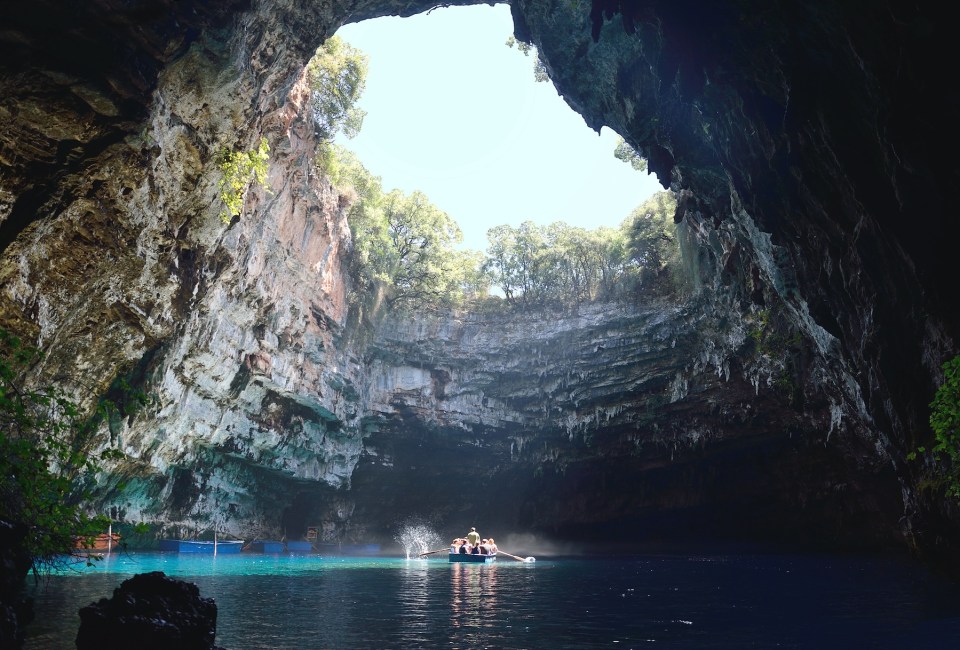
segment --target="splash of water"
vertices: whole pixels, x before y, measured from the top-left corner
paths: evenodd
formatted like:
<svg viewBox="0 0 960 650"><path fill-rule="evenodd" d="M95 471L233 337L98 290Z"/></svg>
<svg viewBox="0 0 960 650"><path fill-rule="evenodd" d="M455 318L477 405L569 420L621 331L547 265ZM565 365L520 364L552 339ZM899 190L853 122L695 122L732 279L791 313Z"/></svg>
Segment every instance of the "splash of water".
<svg viewBox="0 0 960 650"><path fill-rule="evenodd" d="M395 539L405 550L407 559L432 550L436 550L441 543L441 538L439 534L427 525L419 524L405 524L398 533Z"/></svg>

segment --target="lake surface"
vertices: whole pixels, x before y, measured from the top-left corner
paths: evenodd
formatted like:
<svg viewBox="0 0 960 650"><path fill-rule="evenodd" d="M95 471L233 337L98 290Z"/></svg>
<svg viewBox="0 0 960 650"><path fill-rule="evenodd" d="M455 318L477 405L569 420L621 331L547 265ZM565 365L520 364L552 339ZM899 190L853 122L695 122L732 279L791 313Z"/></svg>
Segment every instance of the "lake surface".
<svg viewBox="0 0 960 650"><path fill-rule="evenodd" d="M154 569L197 584L203 597L213 597L218 607L217 643L228 650L359 648L613 648L621 650L632 648L858 648L925 649L960 648L960 585L937 578L922 567L901 558L754 554L702 555L651 555L605 558L538 558L535 563L522 563L502 556L492 565L449 564L444 557L416 560L386 557L360 558L245 554L221 555L115 554L95 566L57 575L30 589L36 599L37 620L30 625L27 649L73 649L80 607L109 595L124 578Z"/></svg>

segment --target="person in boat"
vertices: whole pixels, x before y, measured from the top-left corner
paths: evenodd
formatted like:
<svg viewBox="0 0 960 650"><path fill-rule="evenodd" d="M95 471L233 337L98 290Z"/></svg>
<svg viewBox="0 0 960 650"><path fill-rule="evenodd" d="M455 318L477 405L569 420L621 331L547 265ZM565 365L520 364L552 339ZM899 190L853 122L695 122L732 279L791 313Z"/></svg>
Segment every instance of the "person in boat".
<svg viewBox="0 0 960 650"><path fill-rule="evenodd" d="M469 543L464 540L463 539L464 543L459 546L458 553L461 554L468 554L469 552L469 547L468 549Z"/></svg>
<svg viewBox="0 0 960 650"><path fill-rule="evenodd" d="M467 535L467 540L472 546L476 546L480 541L480 536L475 527L471 527L470 531Z"/></svg>
<svg viewBox="0 0 960 650"><path fill-rule="evenodd" d="M473 554L480 554L481 552L481 547L479 543L477 544L472 546L470 553Z"/></svg>
<svg viewBox="0 0 960 650"><path fill-rule="evenodd" d="M477 546L479 554L484 555L488 554L488 550L486 546L487 540L483 539L479 545Z"/></svg>
<svg viewBox="0 0 960 650"><path fill-rule="evenodd" d="M494 539L490 537L487 541L487 548L489 554L496 554L497 550L498 550Z"/></svg>

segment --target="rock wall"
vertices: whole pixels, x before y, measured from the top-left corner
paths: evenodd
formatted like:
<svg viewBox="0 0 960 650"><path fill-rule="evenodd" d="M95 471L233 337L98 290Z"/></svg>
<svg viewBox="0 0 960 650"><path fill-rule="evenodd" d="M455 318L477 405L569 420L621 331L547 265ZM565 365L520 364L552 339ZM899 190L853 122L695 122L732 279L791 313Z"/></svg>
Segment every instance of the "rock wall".
<svg viewBox="0 0 960 650"><path fill-rule="evenodd" d="M217 529L240 535L277 534L321 522L326 539L390 539L398 520L416 514L449 525L472 525L474 517L581 539L604 535L772 537L831 544L908 544L949 553L960 534L952 505L919 488L923 474L903 458L930 435L924 421L941 361L955 353L959 324L949 272L945 207L958 182L949 160L956 95L925 62L947 60L939 11L929 3L882 2L865 11L825 2L557 2L517 0L512 4L519 37L535 42L560 93L594 128L609 124L645 155L662 182L681 192L679 213L701 288L686 304L597 306L583 312L495 322L455 315L371 325L351 320L349 281L341 267L350 244L343 200L313 169L314 136L304 114L303 64L323 39L345 21L430 8L423 2L260 2L205 5L157 0L132 6L93 1L66 10L50 1L16 6L0 39L0 228L0 324L29 337L48 352L32 380L64 383L88 406L119 374L132 373L157 399L147 410L102 432L102 442L128 456L104 477L101 505L125 520L161 522L170 534ZM249 189L240 218L221 222L216 154L253 149L262 136L272 148L268 183Z"/></svg>
<svg viewBox="0 0 960 650"><path fill-rule="evenodd" d="M811 354L810 346L795 334L789 342L767 314L740 314L703 296L684 304L655 302L639 306L597 305L575 313L503 318L426 319L388 324L370 348L365 449L351 489L355 521L386 526L419 516L469 527L469 520L489 521L514 532L533 529L566 540L674 540L695 537L761 539L825 545L893 544L902 508L886 455L866 443L857 450L857 469L847 464L837 439L851 431L817 382L825 376L800 367L792 358Z"/></svg>
<svg viewBox="0 0 960 650"><path fill-rule="evenodd" d="M759 2L593 2L590 12L546 2L522 0L514 4L519 35L536 43L561 94L594 126L611 125L647 157L662 182L683 190L687 199L678 214L699 236L708 289L734 296L741 311L776 307L813 348L819 396L831 403L833 442L855 467L857 457L883 458L900 482L904 511L900 523L910 539L928 548L956 535L955 505L916 489L923 466L905 463L904 455L928 440L927 405L938 382L940 363L956 354L960 322L950 267L947 198L958 189L950 156L956 137L942 131L957 103L956 92L941 85L931 62L950 59L941 9L932 3L883 2L864 7L831 3Z"/></svg>

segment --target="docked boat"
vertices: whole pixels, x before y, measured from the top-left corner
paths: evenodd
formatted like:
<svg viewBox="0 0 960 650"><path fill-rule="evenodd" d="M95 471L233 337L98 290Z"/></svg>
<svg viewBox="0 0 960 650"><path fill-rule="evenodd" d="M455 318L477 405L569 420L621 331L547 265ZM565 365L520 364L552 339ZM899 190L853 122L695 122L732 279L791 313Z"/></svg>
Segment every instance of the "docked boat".
<svg viewBox="0 0 960 650"><path fill-rule="evenodd" d="M284 553L287 549L286 545L281 541L259 540L254 540L242 547L242 551L247 552L271 554L275 554Z"/></svg>
<svg viewBox="0 0 960 650"><path fill-rule="evenodd" d="M118 547L120 540L120 534L116 533L103 533L90 537L81 537L76 539L75 550L83 552L109 552L114 548Z"/></svg>
<svg viewBox="0 0 960 650"><path fill-rule="evenodd" d="M323 555L364 556L375 556L381 554L381 545L373 543L367 544L348 544L320 541L320 534L321 528L317 526L308 526L302 540L286 541L286 551L292 553L315 553Z"/></svg>
<svg viewBox="0 0 960 650"><path fill-rule="evenodd" d="M493 563L496 559L496 553L487 554L449 553L449 562L454 563Z"/></svg>
<svg viewBox="0 0 960 650"><path fill-rule="evenodd" d="M219 554L225 553L230 554L240 552L245 542L239 540L217 541L179 540L164 539L159 541L159 550L165 552Z"/></svg>
<svg viewBox="0 0 960 650"><path fill-rule="evenodd" d="M323 555L364 556L375 556L381 554L381 546L378 544L348 544L326 543L321 542L314 545L315 551Z"/></svg>
<svg viewBox="0 0 960 650"><path fill-rule="evenodd" d="M353 556L361 556L376 555L380 554L381 550L380 544L347 544L339 546L339 554Z"/></svg>

